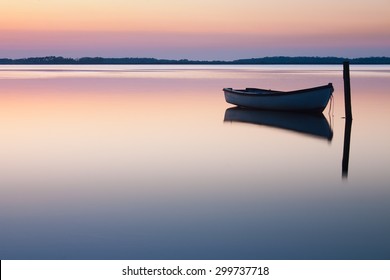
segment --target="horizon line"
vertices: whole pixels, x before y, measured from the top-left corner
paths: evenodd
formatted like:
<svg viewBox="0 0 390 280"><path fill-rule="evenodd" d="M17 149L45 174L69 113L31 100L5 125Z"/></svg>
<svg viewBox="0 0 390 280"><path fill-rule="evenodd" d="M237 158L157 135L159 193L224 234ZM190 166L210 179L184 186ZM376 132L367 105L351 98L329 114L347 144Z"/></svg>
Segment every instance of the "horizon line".
<svg viewBox="0 0 390 280"><path fill-rule="evenodd" d="M390 64L390 57L384 56L368 56L353 58L333 56L269 56L250 58L243 58L231 60L202 60L182 58L183 59L169 59L149 57L105 57L97 56L91 57L87 56L76 58L72 57L54 56L34 56L36 57L12 58L0 58L0 64L4 65L9 64L339 64L348 61L352 64Z"/></svg>

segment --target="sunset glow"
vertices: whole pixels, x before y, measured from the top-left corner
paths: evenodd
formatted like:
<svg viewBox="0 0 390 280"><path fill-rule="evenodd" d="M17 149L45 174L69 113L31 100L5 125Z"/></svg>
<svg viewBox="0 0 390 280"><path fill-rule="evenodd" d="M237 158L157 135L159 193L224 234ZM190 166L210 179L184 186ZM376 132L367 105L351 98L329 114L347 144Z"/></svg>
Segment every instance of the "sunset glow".
<svg viewBox="0 0 390 280"><path fill-rule="evenodd" d="M0 57L18 57L56 55L75 57L92 56L120 57L124 56L141 57L207 59L232 59L272 55L313 55L328 56L332 55L353 57L390 55L390 4L389 0L355 1L349 0L345 1L327 0L316 1L302 0L293 1L271 0L262 1L246 0L238 1L174 0L170 1L156 0L143 1L109 0L96 1L90 0L79 1L75 0L23 0L5 1L0 1L2 9L0 20Z"/></svg>

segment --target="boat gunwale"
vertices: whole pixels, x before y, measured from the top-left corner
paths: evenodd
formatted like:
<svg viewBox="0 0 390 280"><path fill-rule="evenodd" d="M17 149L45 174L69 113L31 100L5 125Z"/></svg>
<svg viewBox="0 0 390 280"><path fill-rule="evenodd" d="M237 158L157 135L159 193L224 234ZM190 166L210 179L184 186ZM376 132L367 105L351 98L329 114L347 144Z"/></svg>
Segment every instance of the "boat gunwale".
<svg viewBox="0 0 390 280"><path fill-rule="evenodd" d="M329 84L321 86L316 87L297 90L291 91L279 91L271 90L256 88L236 89L230 88L223 88L223 91L244 96L259 97L266 97L279 96L292 95L310 92L329 88L330 89L332 90L331 94L332 93L334 89L332 83L329 83ZM256 93L256 91L262 91L265 93Z"/></svg>

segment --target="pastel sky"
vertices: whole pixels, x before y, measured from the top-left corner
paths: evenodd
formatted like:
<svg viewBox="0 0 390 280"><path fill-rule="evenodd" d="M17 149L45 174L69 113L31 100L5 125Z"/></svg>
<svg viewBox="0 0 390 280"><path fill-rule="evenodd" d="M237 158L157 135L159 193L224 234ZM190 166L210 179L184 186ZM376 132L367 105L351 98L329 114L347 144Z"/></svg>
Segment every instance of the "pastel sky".
<svg viewBox="0 0 390 280"><path fill-rule="evenodd" d="M95 56L114 57L149 57L179 59L233 59L279 55L336 56L354 57L367 56L390 56L390 0L241 0L237 1L217 0L0 0L0 57L8 57L12 58L53 55L69 57Z"/></svg>

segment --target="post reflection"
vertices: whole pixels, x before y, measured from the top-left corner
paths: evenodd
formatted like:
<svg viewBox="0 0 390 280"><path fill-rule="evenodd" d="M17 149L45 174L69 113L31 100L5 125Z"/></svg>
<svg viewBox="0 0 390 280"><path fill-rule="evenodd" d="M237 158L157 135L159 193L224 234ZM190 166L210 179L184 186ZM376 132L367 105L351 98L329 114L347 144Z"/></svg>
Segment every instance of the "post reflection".
<svg viewBox="0 0 390 280"><path fill-rule="evenodd" d="M346 119L344 135L344 145L343 149L342 168L342 177L343 179L347 179L348 178L349 160L350 147L351 133L352 123L352 119Z"/></svg>

